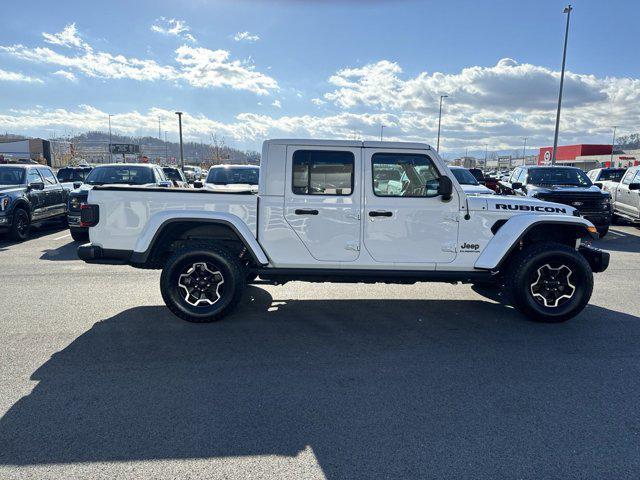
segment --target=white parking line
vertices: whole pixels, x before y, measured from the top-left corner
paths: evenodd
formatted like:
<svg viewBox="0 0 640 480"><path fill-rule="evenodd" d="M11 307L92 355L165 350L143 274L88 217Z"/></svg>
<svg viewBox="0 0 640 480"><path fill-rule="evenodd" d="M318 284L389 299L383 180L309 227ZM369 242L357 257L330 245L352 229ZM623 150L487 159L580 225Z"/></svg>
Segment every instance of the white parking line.
<svg viewBox="0 0 640 480"><path fill-rule="evenodd" d="M54 238L54 240L58 240L63 239L70 236L70 233L56 238Z"/></svg>

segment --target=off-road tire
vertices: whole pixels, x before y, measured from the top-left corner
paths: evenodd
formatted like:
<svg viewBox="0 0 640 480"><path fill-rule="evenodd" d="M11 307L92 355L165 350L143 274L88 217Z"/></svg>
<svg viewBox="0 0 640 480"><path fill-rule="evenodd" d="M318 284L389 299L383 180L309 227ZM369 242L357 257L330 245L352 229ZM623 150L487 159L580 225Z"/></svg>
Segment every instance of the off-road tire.
<svg viewBox="0 0 640 480"><path fill-rule="evenodd" d="M177 316L190 322L199 323L207 323L216 321L221 319L235 308L241 299L246 283L246 270L235 255L215 243L199 242L186 245L178 250L166 261L161 274L160 283L161 293L167 307ZM217 273L222 277L223 283L218 283L219 290L214 291L219 297L212 305L193 305L186 299L185 295L193 300L179 284L181 276L186 275L192 266L201 263L205 263L208 269Z"/></svg>
<svg viewBox="0 0 640 480"><path fill-rule="evenodd" d="M81 231L74 229L70 229L70 233L73 240L76 241L84 241L88 240L89 236L87 232Z"/></svg>
<svg viewBox="0 0 640 480"><path fill-rule="evenodd" d="M23 241L27 240L29 236L30 226L30 220L28 212L23 208L16 208L13 214L12 224L11 229L9 233L10 238L15 241Z"/></svg>
<svg viewBox="0 0 640 480"><path fill-rule="evenodd" d="M508 260L509 265L506 271L504 293L508 302L534 321L550 323L562 322L570 319L580 313L587 304L591 296L593 288L593 274L589 264L585 258L573 248L556 242L544 242L526 246L519 252ZM549 306L541 304L547 300L536 299L533 293L535 274L540 281L540 268L546 265L557 266L566 265L571 273L567 277L574 289L572 296L563 303L556 306Z"/></svg>
<svg viewBox="0 0 640 480"><path fill-rule="evenodd" d="M609 230L609 226L605 226L607 227L601 227L597 229L599 237L600 238L602 238L606 236Z"/></svg>

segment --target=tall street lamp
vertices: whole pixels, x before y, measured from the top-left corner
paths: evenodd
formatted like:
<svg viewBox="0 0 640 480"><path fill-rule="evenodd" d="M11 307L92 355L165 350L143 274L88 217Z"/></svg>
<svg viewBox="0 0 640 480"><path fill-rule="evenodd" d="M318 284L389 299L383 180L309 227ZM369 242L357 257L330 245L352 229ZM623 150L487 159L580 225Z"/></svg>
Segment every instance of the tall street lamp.
<svg viewBox="0 0 640 480"><path fill-rule="evenodd" d="M168 164L168 153L167 136L167 132L165 129L164 133L165 159L165 163Z"/></svg>
<svg viewBox="0 0 640 480"><path fill-rule="evenodd" d="M439 109L438 130L437 139L437 146L436 151L439 152L440 137L441 127L442 107L443 100L444 98L448 98L448 95L442 95L440 96Z"/></svg>
<svg viewBox="0 0 640 480"><path fill-rule="evenodd" d="M183 112L174 112L178 115L179 123L179 130L180 152L180 157L181 167L184 171L184 163L183 148L182 127L182 122L181 120Z"/></svg>
<svg viewBox="0 0 640 480"><path fill-rule="evenodd" d="M110 163L113 163L112 150L111 144L112 144L111 122L111 117L114 115L110 114L108 115L109 131L109 143L108 147L109 153Z"/></svg>
<svg viewBox="0 0 640 480"><path fill-rule="evenodd" d="M526 163L526 149L527 137L524 137L523 155L523 165L527 164Z"/></svg>
<svg viewBox="0 0 640 480"><path fill-rule="evenodd" d="M556 155L558 139L560 118L563 87L566 59L567 43L569 30L570 14L573 9L569 4L562 12L567 14L566 24L563 53L560 83L558 102L554 136L554 140L551 163L554 166L556 162Z"/></svg>
<svg viewBox="0 0 640 480"><path fill-rule="evenodd" d="M383 139L383 131L385 127L384 125L381 125L380 134L380 141L384 140Z"/></svg>
<svg viewBox="0 0 640 480"><path fill-rule="evenodd" d="M617 126L613 126L613 135L611 149L610 163L609 167L612 168L613 168L613 158L615 142L616 134L616 129L618 128Z"/></svg>

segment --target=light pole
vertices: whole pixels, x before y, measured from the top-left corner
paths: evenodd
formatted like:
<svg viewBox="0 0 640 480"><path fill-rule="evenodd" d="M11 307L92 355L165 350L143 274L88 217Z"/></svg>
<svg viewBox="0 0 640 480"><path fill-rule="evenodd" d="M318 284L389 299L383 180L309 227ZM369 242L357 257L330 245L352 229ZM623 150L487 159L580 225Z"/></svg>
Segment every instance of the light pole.
<svg viewBox="0 0 640 480"><path fill-rule="evenodd" d="M567 14L564 42L563 55L561 71L559 94L555 127L554 140L551 163L554 166L556 162L556 154L558 139L560 118L563 87L566 59L567 43L569 30L570 14L573 8L569 4L562 12Z"/></svg>
<svg viewBox="0 0 640 480"><path fill-rule="evenodd" d="M527 137L524 137L523 155L523 165L527 164L526 163L526 149Z"/></svg>
<svg viewBox="0 0 640 480"><path fill-rule="evenodd" d="M174 112L178 115L179 123L179 130L180 152L180 157L181 167L184 171L184 163L183 148L182 127L182 122L181 120L183 112Z"/></svg>
<svg viewBox="0 0 640 480"><path fill-rule="evenodd" d="M384 125L381 125L380 134L380 141L384 140L383 139L383 131L385 127Z"/></svg>
<svg viewBox="0 0 640 480"><path fill-rule="evenodd" d="M448 95L442 95L440 96L439 109L438 129L437 140L437 152L439 152L440 137L441 127L442 107L443 100L444 98L448 98Z"/></svg>
<svg viewBox="0 0 640 480"><path fill-rule="evenodd" d="M488 148L488 144L486 144L485 147L485 154L484 161L485 169L487 166L487 158Z"/></svg>
<svg viewBox="0 0 640 480"><path fill-rule="evenodd" d="M109 153L110 163L113 163L112 150L111 144L112 144L111 122L111 117L114 115L110 114L108 115L109 131L109 143L108 147Z"/></svg>
<svg viewBox="0 0 640 480"><path fill-rule="evenodd" d="M168 153L167 136L167 132L165 129L164 134L165 152L165 163L169 164L168 163Z"/></svg>
<svg viewBox="0 0 640 480"><path fill-rule="evenodd" d="M613 168L613 156L615 143L616 133L617 126L613 126L613 134L611 150L610 163L609 167L612 168Z"/></svg>

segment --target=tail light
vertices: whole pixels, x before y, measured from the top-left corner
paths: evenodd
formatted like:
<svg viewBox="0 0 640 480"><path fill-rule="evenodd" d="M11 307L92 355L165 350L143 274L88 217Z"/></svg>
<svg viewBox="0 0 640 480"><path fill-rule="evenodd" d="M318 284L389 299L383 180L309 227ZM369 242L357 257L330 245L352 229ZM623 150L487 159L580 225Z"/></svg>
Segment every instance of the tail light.
<svg viewBox="0 0 640 480"><path fill-rule="evenodd" d="M99 221L99 206L92 204L84 204L84 203L80 205L80 227L91 227L96 225Z"/></svg>

